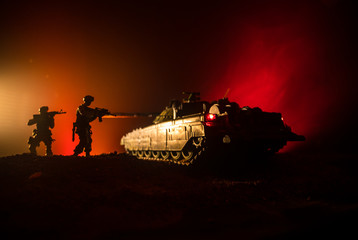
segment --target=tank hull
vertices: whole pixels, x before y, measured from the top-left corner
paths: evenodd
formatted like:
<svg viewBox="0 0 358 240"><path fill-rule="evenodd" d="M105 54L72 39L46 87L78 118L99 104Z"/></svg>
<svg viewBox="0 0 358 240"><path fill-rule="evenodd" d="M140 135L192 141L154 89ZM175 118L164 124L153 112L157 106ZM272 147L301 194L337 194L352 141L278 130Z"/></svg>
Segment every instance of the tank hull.
<svg viewBox="0 0 358 240"><path fill-rule="evenodd" d="M231 148L235 150L242 149L251 151L254 153L275 153L284 147L288 141L301 141L305 140L304 136L298 135L292 132L290 127L284 124L280 113L264 112L257 108L252 109L247 107L239 108L237 103L226 101L224 107L217 104L210 105L206 102L187 103L170 108L166 108L157 118L152 125L142 128L136 129L122 137L121 142L127 153L141 159L172 161L176 163L188 165L192 163L205 151L220 151ZM189 113L197 112L193 114Z"/></svg>
<svg viewBox="0 0 358 240"><path fill-rule="evenodd" d="M161 123L149 126L144 128L140 128L133 131L124 136L121 140L121 145L124 145L127 151L139 150L166 151L181 151L185 146L189 142L194 138L205 137L205 127L203 123L204 114L198 114L198 115Z"/></svg>

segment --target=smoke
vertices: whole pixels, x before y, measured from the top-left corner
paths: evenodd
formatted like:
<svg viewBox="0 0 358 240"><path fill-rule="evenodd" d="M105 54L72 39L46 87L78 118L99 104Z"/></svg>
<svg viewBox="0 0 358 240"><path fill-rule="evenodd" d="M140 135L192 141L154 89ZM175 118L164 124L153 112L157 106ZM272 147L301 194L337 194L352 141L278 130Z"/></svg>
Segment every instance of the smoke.
<svg viewBox="0 0 358 240"><path fill-rule="evenodd" d="M356 73L347 66L353 65L352 58L347 57L353 49L348 46L355 46L349 32L351 23L346 19L342 19L343 10L339 8L330 8L331 5L322 4L319 2L303 4L282 4L270 6L264 5L254 9L248 14L230 25L230 29L235 29L229 36L230 52L220 57L227 65L217 64L224 69L219 81L212 82L212 89L208 95L218 98L222 96L226 88L230 88L229 99L236 101L242 106L260 107L265 111L282 112L285 121L296 133L305 135L309 144L327 144L327 140L338 144L343 136L337 126L346 124L351 121L343 109L348 109L352 104L352 100L357 98L351 89L357 86L355 79ZM349 131L353 130L346 127L344 128Z"/></svg>

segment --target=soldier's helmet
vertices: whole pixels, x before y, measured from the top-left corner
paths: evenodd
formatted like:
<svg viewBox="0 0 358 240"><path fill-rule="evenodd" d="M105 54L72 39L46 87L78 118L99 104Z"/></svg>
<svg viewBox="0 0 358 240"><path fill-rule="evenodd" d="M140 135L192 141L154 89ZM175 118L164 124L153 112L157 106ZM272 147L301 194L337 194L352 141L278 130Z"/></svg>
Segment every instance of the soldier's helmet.
<svg viewBox="0 0 358 240"><path fill-rule="evenodd" d="M90 103L94 101L94 97L90 95L86 95L83 99L84 102L89 102Z"/></svg>
<svg viewBox="0 0 358 240"><path fill-rule="evenodd" d="M49 108L47 107L49 106L42 106L39 110L40 113L47 113Z"/></svg>

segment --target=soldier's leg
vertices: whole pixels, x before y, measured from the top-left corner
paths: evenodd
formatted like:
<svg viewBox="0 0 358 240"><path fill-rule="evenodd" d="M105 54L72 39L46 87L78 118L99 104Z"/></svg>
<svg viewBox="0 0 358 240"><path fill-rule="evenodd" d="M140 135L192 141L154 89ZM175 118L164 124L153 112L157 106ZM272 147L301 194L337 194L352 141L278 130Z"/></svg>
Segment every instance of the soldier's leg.
<svg viewBox="0 0 358 240"><path fill-rule="evenodd" d="M82 133L78 133L79 139L79 144L75 147L74 152L74 154L72 155L77 156L82 153L84 148L86 144L85 145L86 140L86 136Z"/></svg>
<svg viewBox="0 0 358 240"><path fill-rule="evenodd" d="M28 141L30 153L34 155L37 155L36 147L38 147L40 142L38 136L31 136Z"/></svg>
<svg viewBox="0 0 358 240"><path fill-rule="evenodd" d="M91 136L92 132L89 130L86 135L86 143L85 147L86 157L89 157L90 155L91 150L92 152L92 140Z"/></svg>
<svg viewBox="0 0 358 240"><path fill-rule="evenodd" d="M53 138L52 140L51 136L46 137L44 140L43 139L45 146L46 144L46 156L53 156L52 150L52 146Z"/></svg>

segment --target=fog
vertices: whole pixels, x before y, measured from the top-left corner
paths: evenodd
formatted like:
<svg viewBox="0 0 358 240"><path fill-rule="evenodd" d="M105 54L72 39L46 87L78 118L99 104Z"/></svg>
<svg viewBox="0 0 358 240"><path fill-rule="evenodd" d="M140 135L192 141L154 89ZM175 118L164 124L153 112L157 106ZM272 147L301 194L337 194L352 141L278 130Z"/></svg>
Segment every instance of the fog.
<svg viewBox="0 0 358 240"><path fill-rule="evenodd" d="M52 111L63 109L68 114L56 116L53 136L56 140L53 145L54 154L71 155L76 143L71 141L72 123L75 119L75 111L86 94L94 96L93 106L106 108L114 112L159 112L173 98L182 99L181 91L200 91L203 99L210 101L222 97L229 88L228 97L243 106L257 106L266 111L282 112L285 121L296 133L306 135L308 144L315 146L333 142L342 145L358 143L354 138L357 128L353 126L356 116L352 109L357 101L356 63L357 58L355 30L356 15L353 7L344 1L242 1L238 3L146 3L125 3L109 2L93 4L77 2L69 4L63 3L32 2L27 4L1 3L0 76L0 156L28 152L27 141L33 129L25 124L45 104ZM121 136L135 128L150 123L150 119L104 119L102 123L95 121L93 125L93 154L124 150L119 144Z"/></svg>

